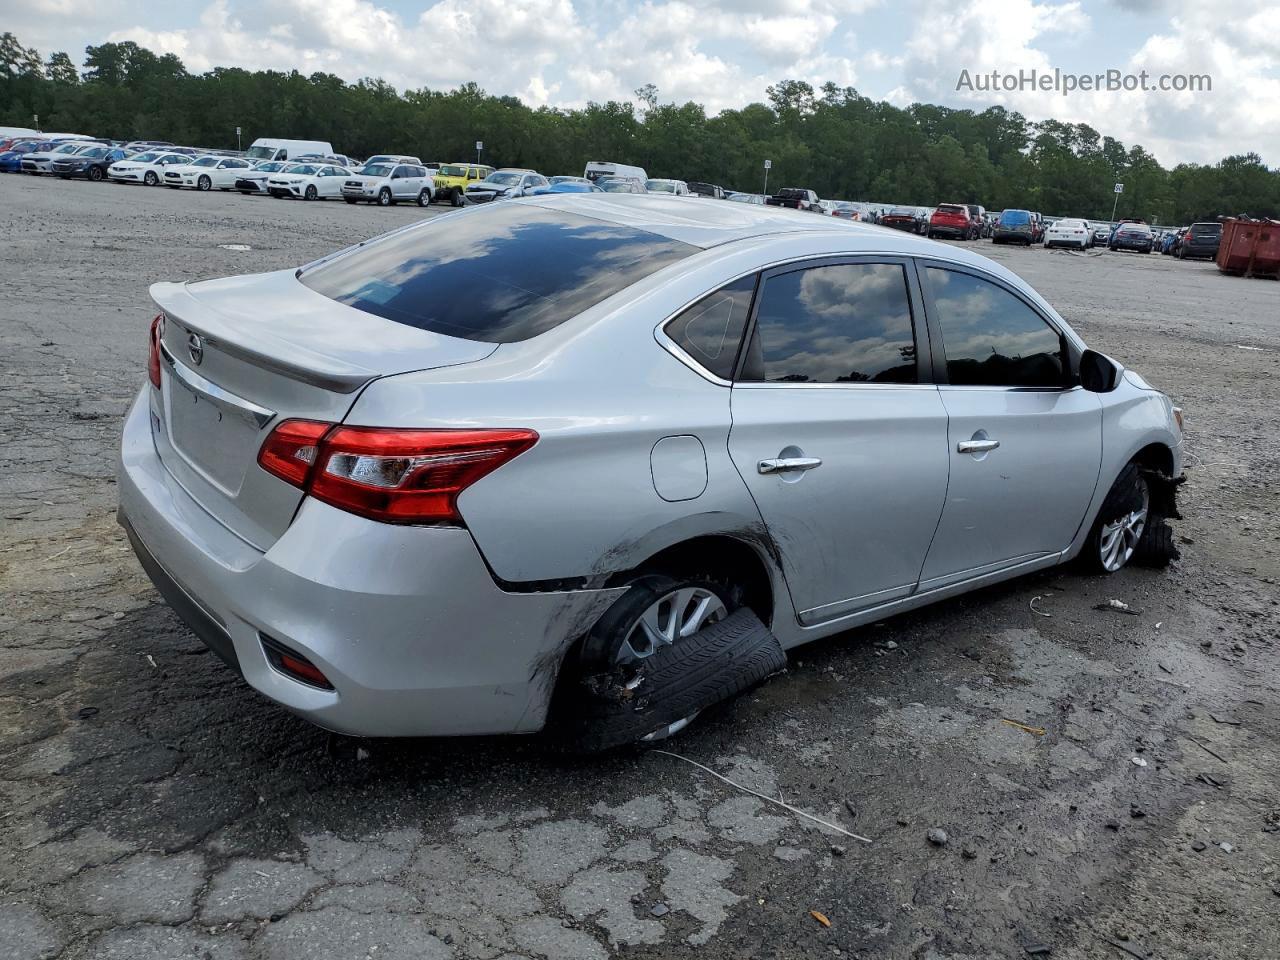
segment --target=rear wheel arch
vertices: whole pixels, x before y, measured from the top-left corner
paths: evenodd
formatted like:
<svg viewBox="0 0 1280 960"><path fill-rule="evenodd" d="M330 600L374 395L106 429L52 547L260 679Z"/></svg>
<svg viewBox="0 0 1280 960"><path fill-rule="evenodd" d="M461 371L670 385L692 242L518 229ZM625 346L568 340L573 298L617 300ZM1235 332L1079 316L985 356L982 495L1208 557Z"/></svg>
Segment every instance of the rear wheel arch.
<svg viewBox="0 0 1280 960"><path fill-rule="evenodd" d="M740 604L750 608L763 623L770 625L775 617L776 591L770 563L756 546L734 536L726 534L710 534L691 538L664 548L629 570L616 573L610 577L608 586L619 586L644 574L693 575L707 576L741 591Z"/></svg>

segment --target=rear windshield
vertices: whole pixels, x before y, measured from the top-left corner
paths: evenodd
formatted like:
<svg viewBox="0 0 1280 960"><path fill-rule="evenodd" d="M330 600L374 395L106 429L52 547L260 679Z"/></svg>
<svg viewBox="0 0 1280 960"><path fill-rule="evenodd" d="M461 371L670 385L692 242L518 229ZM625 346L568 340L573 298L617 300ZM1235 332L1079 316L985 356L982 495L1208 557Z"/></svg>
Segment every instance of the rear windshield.
<svg viewBox="0 0 1280 960"><path fill-rule="evenodd" d="M492 343L517 342L541 334L664 267L696 252L698 248L651 233L574 214L514 203L490 205L464 215L429 222L391 236L301 274L300 281L320 294L365 312L439 334Z"/></svg>
<svg viewBox="0 0 1280 960"><path fill-rule="evenodd" d="M467 174L467 168L461 166L451 165L445 165L440 168L440 175L452 177L465 177Z"/></svg>
<svg viewBox="0 0 1280 960"><path fill-rule="evenodd" d="M964 206L943 204L937 207L938 212L950 214L966 214L968 211Z"/></svg>
<svg viewBox="0 0 1280 960"><path fill-rule="evenodd" d="M1000 222L1002 226L1024 224L1031 222L1029 212L1022 210L1005 210L1000 215Z"/></svg>
<svg viewBox="0 0 1280 960"><path fill-rule="evenodd" d="M801 188L782 188L778 194L779 197L789 199L803 199L808 197L808 190Z"/></svg>
<svg viewBox="0 0 1280 960"><path fill-rule="evenodd" d="M1217 235L1221 233L1222 227L1220 223L1206 223L1202 224L1193 224L1190 229L1191 234L1196 236L1211 235Z"/></svg>

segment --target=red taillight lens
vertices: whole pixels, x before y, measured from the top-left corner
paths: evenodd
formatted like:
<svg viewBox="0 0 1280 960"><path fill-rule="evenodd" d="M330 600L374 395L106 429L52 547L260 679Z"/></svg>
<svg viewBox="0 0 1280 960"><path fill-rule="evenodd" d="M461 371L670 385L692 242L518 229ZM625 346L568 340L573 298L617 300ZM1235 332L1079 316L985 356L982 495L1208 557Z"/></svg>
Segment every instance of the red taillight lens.
<svg viewBox="0 0 1280 960"><path fill-rule="evenodd" d="M327 423L304 420L287 420L280 423L270 434L259 453L258 462L264 469L294 486L305 488L307 476L312 464L316 461L320 441L334 425Z"/></svg>
<svg viewBox="0 0 1280 960"><path fill-rule="evenodd" d="M339 426L325 440L307 491L313 496L338 507L381 521L407 523L462 523L456 504L457 496L469 486L534 445L539 437L534 431L494 429L392 429Z"/></svg>
<svg viewBox="0 0 1280 960"><path fill-rule="evenodd" d="M350 512L384 522L462 524L456 503L458 495L472 484L533 446L539 440L536 431L521 429L405 429L333 426L312 421L288 420L275 427L259 454L260 466L320 500Z"/></svg>
<svg viewBox="0 0 1280 960"><path fill-rule="evenodd" d="M160 341L163 334L164 315L160 314L155 317L150 327L149 335L148 376L152 385L157 388L161 388Z"/></svg>

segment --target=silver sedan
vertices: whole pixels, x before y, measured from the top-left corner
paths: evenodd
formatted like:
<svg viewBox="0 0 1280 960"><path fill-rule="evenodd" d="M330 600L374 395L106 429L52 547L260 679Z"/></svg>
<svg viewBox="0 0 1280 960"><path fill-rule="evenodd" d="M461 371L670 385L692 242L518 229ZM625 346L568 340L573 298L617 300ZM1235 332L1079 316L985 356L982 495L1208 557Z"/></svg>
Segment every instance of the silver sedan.
<svg viewBox="0 0 1280 960"><path fill-rule="evenodd" d="M670 196L546 196L463 210L405 228L290 271L155 286L148 376L125 422L119 480L121 519L152 581L193 630L256 690L324 727L357 735L439 735L550 731L587 750L671 734L705 708L780 669L787 648L1073 558L1104 575L1134 560L1167 563L1182 456L1181 414L1162 392L1084 343L1044 299L1010 271L969 251L862 224L743 204L693 204Z"/></svg>

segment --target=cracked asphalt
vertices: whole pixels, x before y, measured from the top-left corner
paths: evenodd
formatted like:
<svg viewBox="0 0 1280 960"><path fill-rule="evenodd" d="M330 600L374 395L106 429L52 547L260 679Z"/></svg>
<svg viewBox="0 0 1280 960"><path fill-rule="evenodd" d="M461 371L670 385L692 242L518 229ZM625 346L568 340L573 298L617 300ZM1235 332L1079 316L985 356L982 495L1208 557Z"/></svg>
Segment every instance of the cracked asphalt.
<svg viewBox="0 0 1280 960"><path fill-rule="evenodd" d="M1106 252L1090 256L981 245L1038 287L1094 345L1138 369L1186 408L1190 468L1177 533L1184 558L1165 571L1132 570L1104 579L1056 569L793 651L789 670L664 746L746 786L870 838L865 845L734 788L669 754L635 751L586 760L555 755L534 738L371 742L332 737L257 697L184 629L146 581L115 521L114 465L120 419L144 375L149 283L286 267L424 215L418 208L379 209L7 176L0 183L0 576L0 956L6 959L312 960L840 957L966 960L1021 957L1042 944L1057 958L1272 958L1280 956L1280 715L1276 633L1280 622L1279 283L1221 277L1212 265ZM1095 610L1114 597L1139 614Z"/></svg>

